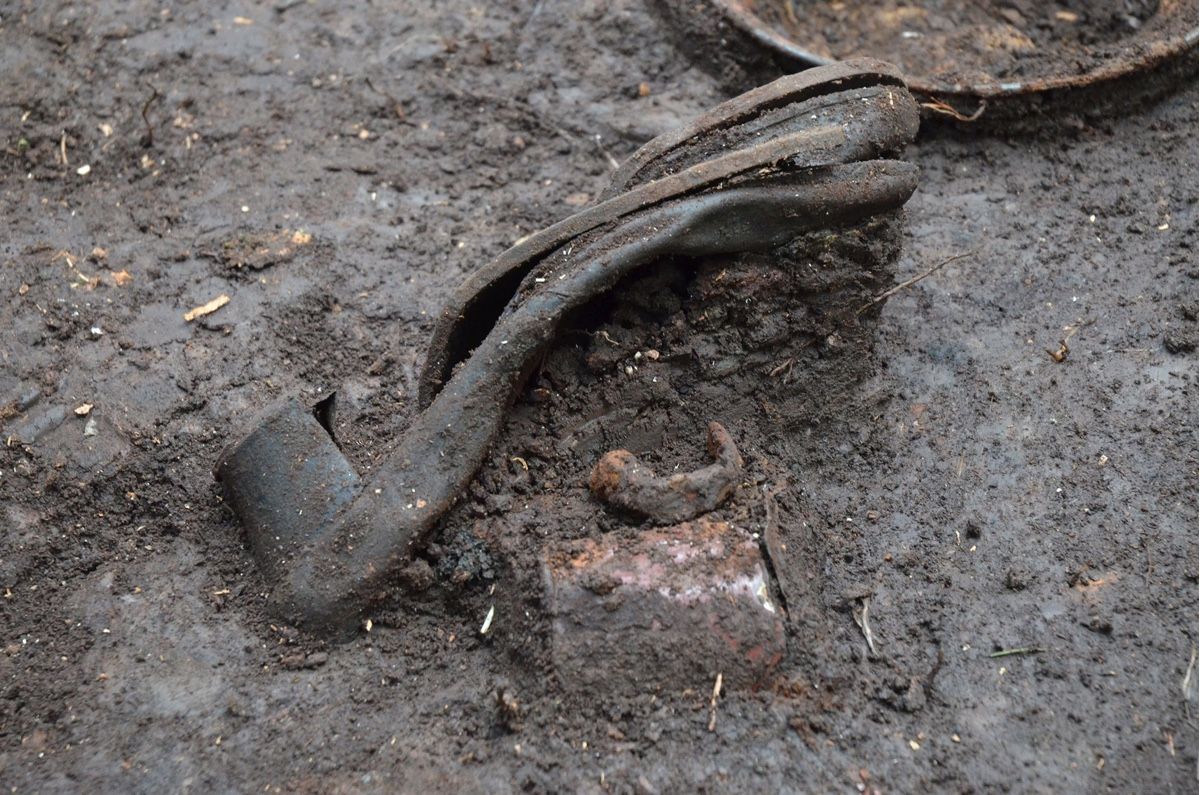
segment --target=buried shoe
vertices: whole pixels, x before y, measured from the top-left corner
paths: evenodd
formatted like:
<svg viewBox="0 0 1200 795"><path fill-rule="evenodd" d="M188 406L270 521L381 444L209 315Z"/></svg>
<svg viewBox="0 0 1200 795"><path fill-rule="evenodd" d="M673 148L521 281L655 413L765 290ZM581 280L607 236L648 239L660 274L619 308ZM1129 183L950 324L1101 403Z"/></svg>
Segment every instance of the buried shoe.
<svg viewBox="0 0 1200 795"><path fill-rule="evenodd" d="M655 139L636 153L619 173L608 199L526 239L467 281L438 322L421 382L425 409L367 479L357 476L328 434L328 403L315 414L292 400L223 452L214 470L227 500L244 524L256 556L273 584L273 609L280 618L329 635L352 634L364 607L386 594L388 579L426 538L473 477L534 363L553 341L562 319L610 290L620 279L666 258L701 258L749 252L768 253L813 230L857 222L899 208L916 188L916 168L890 158L911 140L918 124L916 105L893 70L879 62L857 61L787 77L725 103L682 131Z"/></svg>

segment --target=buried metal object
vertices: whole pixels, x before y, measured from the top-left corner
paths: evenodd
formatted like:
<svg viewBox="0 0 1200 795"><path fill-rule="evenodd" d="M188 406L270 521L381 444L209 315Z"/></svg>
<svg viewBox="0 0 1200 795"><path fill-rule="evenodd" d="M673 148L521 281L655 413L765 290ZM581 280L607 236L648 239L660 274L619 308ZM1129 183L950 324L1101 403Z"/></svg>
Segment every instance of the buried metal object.
<svg viewBox="0 0 1200 795"><path fill-rule="evenodd" d="M550 653L556 674L565 689L636 695L685 686L703 690L719 673L730 688L753 688L763 685L785 654L786 644L781 609L773 600L757 540L726 523L704 519L640 533L632 540L610 537L598 540L552 542L543 553L542 579L550 621Z"/></svg>
<svg viewBox="0 0 1200 795"><path fill-rule="evenodd" d="M282 405L222 453L214 469L227 501L242 520L257 559L272 583L272 611L283 620L335 636L353 632L364 607L386 594L389 576L404 564L470 482L531 368L554 338L560 321L631 273L664 257L692 258L744 252L769 252L812 229L856 222L903 205L916 187L916 167L888 158L913 139L918 123L917 106L894 70L884 63L862 60L786 77L727 102L679 133L664 135L643 147L619 173L611 197L523 241L468 280L439 320L422 377L423 411L367 478L357 476L328 432L329 402L315 413L294 400Z"/></svg>
<svg viewBox="0 0 1200 795"><path fill-rule="evenodd" d="M732 495L742 474L743 460L727 430L719 422L709 423L707 435L707 453L715 460L709 466L690 472L659 476L632 453L623 449L610 451L601 458L590 476L589 486L593 494L608 504L648 518L656 524L667 524L691 519L715 509Z"/></svg>

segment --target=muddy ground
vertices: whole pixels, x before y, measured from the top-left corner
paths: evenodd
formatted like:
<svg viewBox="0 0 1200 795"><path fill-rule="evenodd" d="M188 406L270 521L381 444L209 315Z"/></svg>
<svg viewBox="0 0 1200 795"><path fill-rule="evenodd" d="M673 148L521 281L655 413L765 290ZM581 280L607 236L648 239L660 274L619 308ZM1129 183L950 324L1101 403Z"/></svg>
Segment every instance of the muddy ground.
<svg viewBox="0 0 1200 795"><path fill-rule="evenodd" d="M754 311L729 312L755 279L714 287L721 263L672 267L618 292L563 337L439 537L404 583L352 643L333 646L273 622L264 610L266 588L209 473L223 442L271 400L340 391L342 445L361 467L402 432L416 408L417 378L432 318L461 278L519 238L589 203L605 188L614 160L724 98L718 82L684 58L640 0L600 3L292 3L0 3L0 189L6 225L0 240L0 496L4 502L0 547L0 782L10 792L121 791L731 792L736 791L1196 791L1197 87L1107 120L1066 120L1053 131L1011 138L926 126L907 156L922 167L921 187L905 209L892 278L902 281L957 253L973 252L896 296L844 336L772 337ZM624 445L665 470L704 464L703 427L714 418L729 427L747 461L747 479L720 517L751 528L775 518L790 550L775 572L788 598L789 653L772 687L725 693L712 720L708 679L640 698L561 689L547 673L531 569L545 539L638 531L588 498L586 474L603 451ZM230 303L189 323L183 313L222 294ZM867 603L874 652L856 622ZM494 604L494 629L477 632ZM658 364L632 357L654 347Z"/></svg>

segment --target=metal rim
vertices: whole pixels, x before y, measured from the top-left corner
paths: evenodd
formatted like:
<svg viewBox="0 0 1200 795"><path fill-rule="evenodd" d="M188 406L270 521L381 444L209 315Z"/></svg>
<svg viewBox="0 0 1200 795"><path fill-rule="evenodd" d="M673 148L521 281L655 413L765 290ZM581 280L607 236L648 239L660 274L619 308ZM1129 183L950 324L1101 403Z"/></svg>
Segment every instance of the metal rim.
<svg viewBox="0 0 1200 795"><path fill-rule="evenodd" d="M1035 80L968 84L956 83L941 83L910 74L904 75L910 90L921 94L951 97L990 99L1017 97L1064 89L1074 89L1112 81L1154 68L1185 54L1195 48L1200 36L1200 28L1195 28L1184 35L1169 39L1150 42L1148 51L1136 58L1104 64L1084 74L1050 77ZM743 0L710 0L717 9L739 29L765 47L789 59L808 66L825 65L836 61L810 52L779 32L746 7Z"/></svg>

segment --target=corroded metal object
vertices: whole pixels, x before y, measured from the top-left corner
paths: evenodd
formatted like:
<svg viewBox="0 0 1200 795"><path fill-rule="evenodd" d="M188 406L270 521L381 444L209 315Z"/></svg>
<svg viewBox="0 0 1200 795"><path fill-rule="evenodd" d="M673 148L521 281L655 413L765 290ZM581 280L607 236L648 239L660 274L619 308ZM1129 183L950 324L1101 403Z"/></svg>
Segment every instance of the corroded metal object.
<svg viewBox="0 0 1200 795"><path fill-rule="evenodd" d="M730 434L719 422L709 423L707 438L707 453L714 459L712 464L693 471L661 477L631 452L623 449L610 451L599 460L589 479L589 486L593 494L608 504L647 518L658 525L689 520L715 509L732 495L742 474L743 461Z"/></svg>
<svg viewBox="0 0 1200 795"><path fill-rule="evenodd" d="M858 221L901 206L916 188L916 168L889 158L912 139L918 124L917 107L895 71L883 63L863 60L786 77L727 102L683 130L651 141L620 170L607 199L521 242L476 274L456 293L436 327L420 386L424 409L369 476L360 478L345 460L328 431L329 404L316 414L293 400L279 408L222 453L214 471L227 500L244 523L254 552L273 583L272 605L279 618L331 635L352 633L363 608L386 593L389 575L402 566L470 482L534 362L552 341L562 318L614 286L621 278L664 257L694 257L773 250L809 230Z"/></svg>
<svg viewBox="0 0 1200 795"><path fill-rule="evenodd" d="M544 552L542 574L550 626L551 658L561 685L568 690L639 695L677 688L707 689L719 673L728 688L752 688L764 685L785 654L786 644L781 608L774 601L757 542L729 524L704 519L644 532L632 540L613 537L591 540L552 542Z"/></svg>

